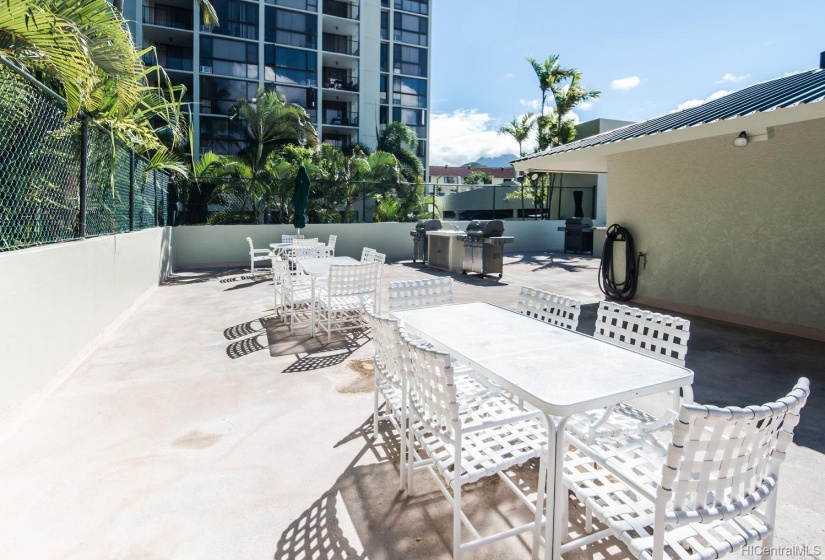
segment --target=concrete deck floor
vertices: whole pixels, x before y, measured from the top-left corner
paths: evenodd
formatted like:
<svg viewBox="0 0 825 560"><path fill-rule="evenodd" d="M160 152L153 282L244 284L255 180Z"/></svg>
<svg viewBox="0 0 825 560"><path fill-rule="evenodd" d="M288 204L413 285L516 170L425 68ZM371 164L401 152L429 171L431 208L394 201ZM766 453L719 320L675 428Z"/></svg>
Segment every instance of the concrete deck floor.
<svg viewBox="0 0 825 560"><path fill-rule="evenodd" d="M339 559L438 559L451 557L451 508L425 475L419 475L417 496L409 497L397 493L397 442L385 424L377 438L371 429L371 340L365 336L339 337L330 346L307 340L306 334L291 337L273 316L271 279L249 279L241 270L181 272L151 295L66 381L44 399L34 414L14 432L6 432L0 442L0 559ZM822 367L825 344L690 317L693 321L687 364L696 372L695 397L701 403L758 404L784 395L800 375L811 377L813 390L782 472L776 545L825 546L825 493L819 481L825 468L825 386ZM453 275L456 302L481 300L514 307L521 284L579 297L589 304L601 299L596 283L598 261L594 258L531 254L508 257L503 281ZM526 519L504 484L490 479L465 490L465 508L484 530ZM513 538L467 553L466 559L530 558L530 538ZM609 539L567 556L571 558L624 558L629 555L620 543ZM421 265L404 262L386 265L383 283L435 274ZM580 330L592 332L595 306L587 305ZM519 470L527 484L535 483L535 463Z"/></svg>

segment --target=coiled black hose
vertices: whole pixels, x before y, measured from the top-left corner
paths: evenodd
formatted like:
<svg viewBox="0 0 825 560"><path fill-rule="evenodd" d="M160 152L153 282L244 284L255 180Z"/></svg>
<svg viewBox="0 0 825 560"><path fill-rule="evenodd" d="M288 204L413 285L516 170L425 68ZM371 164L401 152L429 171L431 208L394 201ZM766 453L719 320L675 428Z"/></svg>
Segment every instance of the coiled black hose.
<svg viewBox="0 0 825 560"><path fill-rule="evenodd" d="M634 260L635 254L635 248L632 235L628 230L617 224L613 224L607 230L599 271L599 288L609 299L627 301L633 298L637 289L638 263ZM614 253L614 246L615 242L625 242L625 278L620 282L615 279L615 267L613 259Z"/></svg>

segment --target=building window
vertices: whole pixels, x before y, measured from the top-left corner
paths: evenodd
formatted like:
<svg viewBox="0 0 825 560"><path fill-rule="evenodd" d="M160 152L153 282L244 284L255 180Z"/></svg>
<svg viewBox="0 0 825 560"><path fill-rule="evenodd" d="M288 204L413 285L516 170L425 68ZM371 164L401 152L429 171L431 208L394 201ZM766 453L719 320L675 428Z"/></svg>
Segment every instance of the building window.
<svg viewBox="0 0 825 560"><path fill-rule="evenodd" d="M266 20L265 41L275 43L289 46L313 49L317 48L317 16L273 8L266 8Z"/></svg>
<svg viewBox="0 0 825 560"><path fill-rule="evenodd" d="M424 110L395 107L393 109L393 121L404 123L412 130L413 130L420 139L427 137L426 126L426 113Z"/></svg>
<svg viewBox="0 0 825 560"><path fill-rule="evenodd" d="M457 182L456 177L452 176L445 176L443 179L443 183L448 184L457 184Z"/></svg>
<svg viewBox="0 0 825 560"><path fill-rule="evenodd" d="M393 79L393 103L411 107L427 108L427 81L419 79L395 76Z"/></svg>
<svg viewBox="0 0 825 560"><path fill-rule="evenodd" d="M220 25L207 31L216 34L223 35L246 39L258 39L258 6L255 4L233 0L213 0L212 4L219 18Z"/></svg>
<svg viewBox="0 0 825 560"><path fill-rule="evenodd" d="M257 83L224 78L202 76L200 80L200 113L222 115L229 115L230 106L237 100L242 98L253 99L257 91Z"/></svg>
<svg viewBox="0 0 825 560"><path fill-rule="evenodd" d="M389 23L388 19L389 17L389 13L385 11L381 11L381 17L380 38L383 40L389 40Z"/></svg>
<svg viewBox="0 0 825 560"><path fill-rule="evenodd" d="M428 45L428 19L404 13L394 13L394 40L424 46Z"/></svg>
<svg viewBox="0 0 825 560"><path fill-rule="evenodd" d="M266 3L296 9L308 11L317 12L317 0L266 0Z"/></svg>
<svg viewBox="0 0 825 560"><path fill-rule="evenodd" d="M389 123L388 116L388 106L384 105L379 105L379 125L385 125Z"/></svg>
<svg viewBox="0 0 825 560"><path fill-rule="evenodd" d="M388 87L389 77L385 74L381 74L379 78L380 86L380 103L388 103L389 98L388 97Z"/></svg>
<svg viewBox="0 0 825 560"><path fill-rule="evenodd" d="M426 15L428 14L428 0L394 0L394 8L410 12Z"/></svg>
<svg viewBox="0 0 825 560"><path fill-rule="evenodd" d="M398 44L394 44L394 57L393 61L394 73L398 73L424 77L427 77L427 50Z"/></svg>
<svg viewBox="0 0 825 560"><path fill-rule="evenodd" d="M288 48L271 45L265 45L265 80L288 84L305 85L313 86L317 84L317 56L315 52Z"/></svg>
<svg viewBox="0 0 825 560"><path fill-rule="evenodd" d="M258 79L258 48L256 44L209 37L201 37L200 48L200 72L204 73L254 79Z"/></svg>
<svg viewBox="0 0 825 560"><path fill-rule="evenodd" d="M288 103L293 103L301 106L305 109L312 120L315 120L317 113L317 90L313 88L307 88L283 85L279 84L266 84L265 87L268 90L275 90L279 95L283 95Z"/></svg>
<svg viewBox="0 0 825 560"><path fill-rule="evenodd" d="M244 124L237 120L218 117L200 117L200 129L201 147L212 151L219 154L230 155L236 154L248 144Z"/></svg>
<svg viewBox="0 0 825 560"><path fill-rule="evenodd" d="M385 72L389 72L389 61L388 63L389 55L388 50L390 46L386 43L382 43L380 46L380 71Z"/></svg>

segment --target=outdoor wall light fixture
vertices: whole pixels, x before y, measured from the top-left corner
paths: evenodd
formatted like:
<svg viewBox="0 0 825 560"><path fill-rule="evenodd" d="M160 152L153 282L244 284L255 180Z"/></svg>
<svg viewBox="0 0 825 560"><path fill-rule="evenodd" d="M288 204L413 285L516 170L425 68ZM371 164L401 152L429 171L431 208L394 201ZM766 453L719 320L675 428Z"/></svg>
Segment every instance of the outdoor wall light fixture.
<svg viewBox="0 0 825 560"><path fill-rule="evenodd" d="M746 132L742 131L733 141L734 146L739 147L745 147L748 143L748 138Z"/></svg>
<svg viewBox="0 0 825 560"><path fill-rule="evenodd" d="M539 175L539 174L535 172L531 174L530 178L534 181L538 179Z"/></svg>

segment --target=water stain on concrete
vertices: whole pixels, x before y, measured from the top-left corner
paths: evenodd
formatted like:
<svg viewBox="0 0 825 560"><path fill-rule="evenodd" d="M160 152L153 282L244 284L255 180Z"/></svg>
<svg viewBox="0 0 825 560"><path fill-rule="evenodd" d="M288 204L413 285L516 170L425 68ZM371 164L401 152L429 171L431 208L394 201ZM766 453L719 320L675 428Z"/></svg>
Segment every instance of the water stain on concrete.
<svg viewBox="0 0 825 560"><path fill-rule="evenodd" d="M203 433L197 430L194 430L172 443L176 447L192 449L200 449L209 447L215 444L223 436L219 434L213 434Z"/></svg>
<svg viewBox="0 0 825 560"><path fill-rule="evenodd" d="M374 359L363 359L359 360L352 360L347 364L349 369L358 374L358 378L338 388L338 392L343 393L367 393L373 391L373 379L375 366Z"/></svg>

